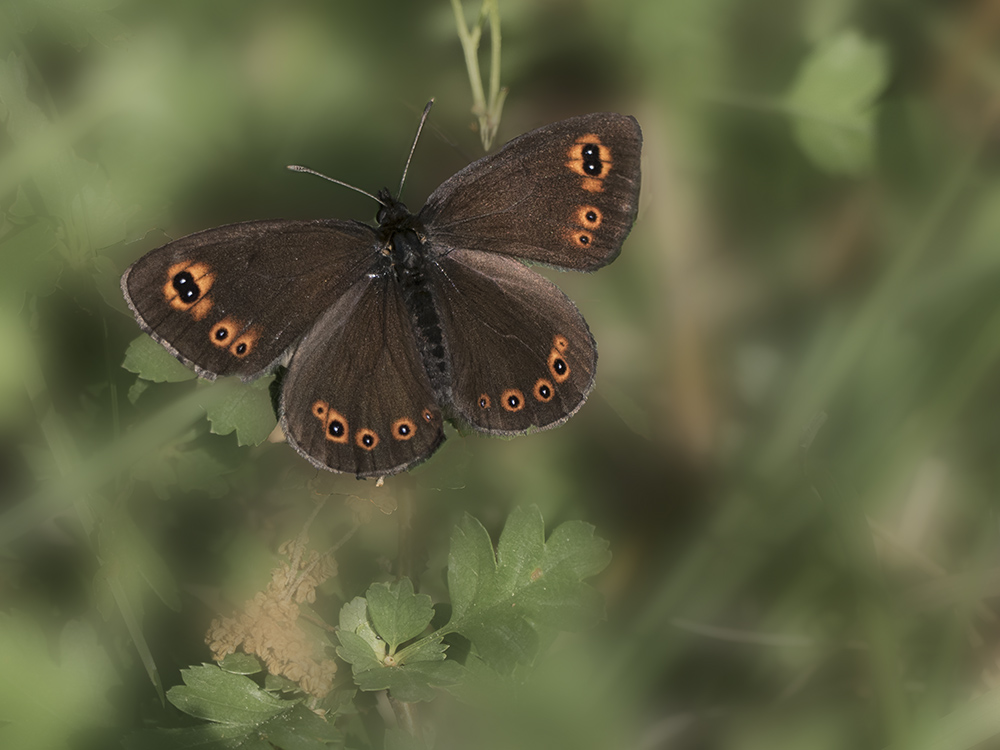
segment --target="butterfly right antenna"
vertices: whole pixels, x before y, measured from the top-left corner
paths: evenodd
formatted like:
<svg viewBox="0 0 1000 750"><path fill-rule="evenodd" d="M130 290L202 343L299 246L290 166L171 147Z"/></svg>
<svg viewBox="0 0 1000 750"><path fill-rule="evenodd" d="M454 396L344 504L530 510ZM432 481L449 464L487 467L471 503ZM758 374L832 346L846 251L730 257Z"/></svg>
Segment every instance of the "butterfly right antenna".
<svg viewBox="0 0 1000 750"><path fill-rule="evenodd" d="M412 146L404 168L399 190L396 197L398 199L401 194L406 177L417 143L434 101L433 97L424 108Z"/></svg>

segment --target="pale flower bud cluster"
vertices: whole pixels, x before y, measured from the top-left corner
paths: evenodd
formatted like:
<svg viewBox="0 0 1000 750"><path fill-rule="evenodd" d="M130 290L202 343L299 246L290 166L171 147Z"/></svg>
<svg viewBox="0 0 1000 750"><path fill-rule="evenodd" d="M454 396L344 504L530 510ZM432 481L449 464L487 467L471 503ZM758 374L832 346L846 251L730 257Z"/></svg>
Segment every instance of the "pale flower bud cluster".
<svg viewBox="0 0 1000 750"><path fill-rule="evenodd" d="M271 674L283 676L299 685L303 692L321 699L331 691L337 667L334 660L325 658L323 645L299 627L300 604L315 602L316 587L337 573L336 562L331 555L321 555L314 550L304 555L299 542L287 542L278 550L290 558L272 571L271 581L266 589L245 604L243 610L230 617L213 620L205 639L217 662L240 648L245 652L259 658Z"/></svg>

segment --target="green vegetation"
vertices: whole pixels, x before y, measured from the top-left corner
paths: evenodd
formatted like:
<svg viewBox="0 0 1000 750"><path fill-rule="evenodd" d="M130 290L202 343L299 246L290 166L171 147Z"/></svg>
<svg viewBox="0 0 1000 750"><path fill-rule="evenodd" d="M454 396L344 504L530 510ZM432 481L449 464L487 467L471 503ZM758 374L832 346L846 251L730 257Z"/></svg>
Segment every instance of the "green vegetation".
<svg viewBox="0 0 1000 750"><path fill-rule="evenodd" d="M1000 743L1000 629L996 607L1000 425L1000 56L1000 18L989 0L602 0L447 2L0 0L0 722L0 748L374 748L753 748L958 750ZM432 96L436 101L402 194L412 209L487 144L572 115L607 109L636 115L646 137L640 217L617 262L593 275L547 272L581 307L600 345L598 384L587 405L562 428L505 441L451 431L443 448L414 472L377 483L315 471L274 433L273 381L203 383L138 330L117 284L128 263L172 238L229 222L262 218L372 218L376 206L360 195L284 169L302 163L369 191L398 184L419 113Z"/></svg>

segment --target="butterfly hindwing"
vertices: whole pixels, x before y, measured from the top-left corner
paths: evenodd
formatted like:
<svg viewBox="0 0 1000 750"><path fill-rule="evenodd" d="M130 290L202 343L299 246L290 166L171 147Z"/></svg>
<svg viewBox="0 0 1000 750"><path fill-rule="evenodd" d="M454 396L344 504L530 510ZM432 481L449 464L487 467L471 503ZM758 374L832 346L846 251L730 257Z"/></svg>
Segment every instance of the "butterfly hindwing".
<svg viewBox="0 0 1000 750"><path fill-rule="evenodd" d="M578 410L593 386L597 355L596 346L588 327L573 303L556 286L515 259L493 254L456 250L438 261L438 304L450 359L451 381L451 404L460 420L480 431L503 435L520 434L532 428L543 429L561 424Z"/></svg>
<svg viewBox="0 0 1000 750"><path fill-rule="evenodd" d="M290 444L316 466L363 477L396 474L431 456L443 440L442 416L417 349L408 311L391 273L386 277L365 278L339 297L300 344L291 360L281 396L282 425Z"/></svg>
<svg viewBox="0 0 1000 750"><path fill-rule="evenodd" d="M635 118L609 113L597 113L560 121L513 139L497 153L476 161L443 183L431 196L419 216L427 229L428 240L439 248L463 248L504 254L563 268L592 271L616 258L637 214L640 183L641 132Z"/></svg>
<svg viewBox="0 0 1000 750"><path fill-rule="evenodd" d="M315 322L331 302L361 276L370 263L376 239L374 229L363 224L344 221L301 221L281 220L248 222L224 226L183 237L141 257L123 275L121 285L126 299L142 328L203 377L237 375L248 381L268 370Z"/></svg>

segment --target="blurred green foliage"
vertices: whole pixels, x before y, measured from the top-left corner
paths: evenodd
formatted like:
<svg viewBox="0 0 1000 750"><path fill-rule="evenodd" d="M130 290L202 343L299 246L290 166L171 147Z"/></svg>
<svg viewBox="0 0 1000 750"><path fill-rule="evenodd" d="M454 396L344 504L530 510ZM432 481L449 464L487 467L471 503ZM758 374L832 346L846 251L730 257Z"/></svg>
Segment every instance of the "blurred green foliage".
<svg viewBox="0 0 1000 750"><path fill-rule="evenodd" d="M369 191L397 183L419 112L432 95L437 101L402 196L412 207L482 150L453 8L448 2L0 0L0 746L18 747L957 748L992 746L1000 737L1000 630L996 612L1000 461L1000 13L992 0L503 0L500 141L567 116L606 109L637 115L645 135L643 193L638 224L614 264L596 275L550 274L584 311L600 346L600 371L595 395L565 427L508 441L454 434L429 463L384 485L318 473L284 445L267 442L273 423L269 385L200 382L139 332L120 295L119 273L134 259L171 238L240 219L370 218L368 199L283 169L302 162ZM434 700L410 703L370 689L342 661L323 719L298 702L295 684L242 664L199 666L211 657L204 641L210 620L267 587L281 545L309 526L309 547L335 550L339 571L303 606L329 657L340 641L320 624L414 634L416 622L446 628L451 609L473 602L453 575L455 555L495 565L502 576L505 526L541 560L574 518L610 542L612 562L592 581L604 595L607 620L580 635L535 630L558 603L559 628L592 622L594 601L583 580L603 567L581 539L550 598L533 591L534 615L465 616L478 626L433 644L425 632L419 664L462 664L464 691L431 690L427 679L407 695ZM488 26L478 57L487 82ZM478 539L474 550L458 543L463 529ZM507 663L526 637L534 650Z"/></svg>

